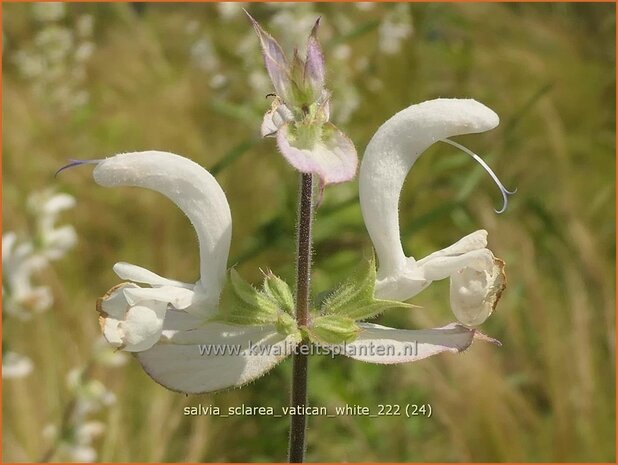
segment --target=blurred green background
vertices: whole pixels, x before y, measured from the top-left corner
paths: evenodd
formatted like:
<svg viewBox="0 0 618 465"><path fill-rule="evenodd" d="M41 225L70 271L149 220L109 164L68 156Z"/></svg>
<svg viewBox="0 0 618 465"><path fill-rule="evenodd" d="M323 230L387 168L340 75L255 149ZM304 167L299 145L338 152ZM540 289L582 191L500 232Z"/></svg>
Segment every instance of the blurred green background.
<svg viewBox="0 0 618 465"><path fill-rule="evenodd" d="M483 331L503 341L501 348L479 343L462 355L442 355L409 365L376 366L341 358L312 357L309 382L310 403L323 406L431 403L432 418L311 417L308 424L308 461L615 461L615 4L244 4L286 49L303 44L316 17L322 15L321 39L326 53L334 122L352 138L360 154L381 122L410 104L437 97L473 97L498 112L502 124L489 133L458 138L492 165L507 187L519 189L505 214L495 215L500 195L490 179L465 155L444 144L433 147L415 165L403 191L401 207L402 239L408 253L421 257L479 228L488 229L491 250L506 261L509 284L497 311L483 326ZM65 379L72 368L88 366L99 331L93 303L119 280L110 269L116 261L128 261L181 281L195 281L199 269L195 233L179 209L155 193L134 189L107 190L92 182L89 167L67 171L54 180L53 172L71 158L99 158L126 151L157 149L179 153L196 161L216 175L228 197L234 221L230 260L247 280L259 281L259 267L268 267L291 282L294 274L294 231L297 176L278 154L272 139L260 139L258 132L270 88L252 28L237 4L71 4L59 5L3 4L3 231L27 232L32 225L25 202L31 192L51 187L77 197L77 207L62 214L62 224L73 224L80 239L75 249L36 277L54 292L53 308L27 321L4 317L3 346L31 357L34 369L27 377L3 381L3 461L37 461L60 441L44 431L60 425L73 398ZM169 392L151 381L134 359L118 368L93 364L87 375L104 383L117 402L90 415L104 427L91 442L99 461L285 461L288 418L253 417L225 418L183 416L184 405L245 405L281 407L289 401L290 360L245 388L215 395L189 396ZM327 189L315 223L314 293L330 288L345 278L372 249L359 210L356 181ZM447 282L438 282L412 300L424 309L381 316L377 322L402 328L430 327L451 322ZM70 451L61 448L46 459L71 460ZM74 433L70 425L62 432L64 442Z"/></svg>

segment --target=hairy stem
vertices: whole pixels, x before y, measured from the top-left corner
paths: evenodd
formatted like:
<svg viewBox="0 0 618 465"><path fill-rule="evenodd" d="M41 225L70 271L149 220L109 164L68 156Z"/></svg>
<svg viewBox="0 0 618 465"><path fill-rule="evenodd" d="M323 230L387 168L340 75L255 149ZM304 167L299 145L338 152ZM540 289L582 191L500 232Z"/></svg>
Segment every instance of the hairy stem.
<svg viewBox="0 0 618 465"><path fill-rule="evenodd" d="M306 326L308 321L312 246L313 189L313 182L312 175L302 173L301 178L299 205L297 240L297 265L296 288L296 319L299 327ZM296 412L291 417L289 444L289 463L295 463L304 462L305 448L306 417L304 410L307 404L307 375L308 355L302 346L307 343L304 341L293 355L293 368L292 387L290 405Z"/></svg>

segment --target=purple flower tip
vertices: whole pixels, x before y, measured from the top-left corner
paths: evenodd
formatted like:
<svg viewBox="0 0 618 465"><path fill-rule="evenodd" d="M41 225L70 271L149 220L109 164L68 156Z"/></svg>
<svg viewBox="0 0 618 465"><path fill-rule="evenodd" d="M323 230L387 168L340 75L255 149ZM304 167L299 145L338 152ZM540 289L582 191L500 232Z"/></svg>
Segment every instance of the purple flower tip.
<svg viewBox="0 0 618 465"><path fill-rule="evenodd" d="M70 159L68 164L65 165L60 168L55 172L54 177L57 177L61 172L65 170L76 166L80 166L86 164L97 164L104 160L100 159L90 160L84 160Z"/></svg>

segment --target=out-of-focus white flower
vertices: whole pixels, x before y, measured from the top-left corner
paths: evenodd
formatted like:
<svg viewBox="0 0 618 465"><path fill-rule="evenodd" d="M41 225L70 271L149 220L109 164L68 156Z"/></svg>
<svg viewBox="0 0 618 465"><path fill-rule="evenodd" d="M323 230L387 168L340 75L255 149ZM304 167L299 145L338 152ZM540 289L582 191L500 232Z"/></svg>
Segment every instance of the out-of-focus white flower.
<svg viewBox="0 0 618 465"><path fill-rule="evenodd" d="M78 62L84 62L88 60L92 55L95 49L95 44L89 41L85 41L78 46L75 51L75 60Z"/></svg>
<svg viewBox="0 0 618 465"><path fill-rule="evenodd" d="M33 275L47 266L48 262L44 256L35 253L33 244L28 241L17 245L17 235L13 232L9 232L2 235L3 296L3 311L9 315L24 319L30 318L30 312L40 312L48 309L54 300L49 288L44 286L36 286L32 284Z"/></svg>
<svg viewBox="0 0 618 465"><path fill-rule="evenodd" d="M34 193L29 197L28 206L37 219L37 235L36 240L39 245L39 253L50 260L56 260L64 256L68 250L74 247L77 241L77 236L73 227L68 225L58 227L56 224L60 213L75 206L75 201L74 197L64 193L55 194L50 190Z"/></svg>
<svg viewBox="0 0 618 465"><path fill-rule="evenodd" d="M250 72L247 80L252 92L259 95L265 95L271 88L271 83L269 79L263 72L261 69L257 71L257 69Z"/></svg>
<svg viewBox="0 0 618 465"><path fill-rule="evenodd" d="M22 50L18 50L14 57L14 61L21 74L28 79L33 79L43 74L46 68L46 64L44 58L39 55L36 55L28 51Z"/></svg>
<svg viewBox="0 0 618 465"><path fill-rule="evenodd" d="M190 54L193 61L202 71L213 71L217 69L219 65L219 60L211 42L207 37L203 37L194 43L190 50Z"/></svg>
<svg viewBox="0 0 618 465"><path fill-rule="evenodd" d="M86 14L79 16L75 24L75 28L78 35L83 38L88 38L93 35L94 27L94 17L90 14Z"/></svg>
<svg viewBox="0 0 618 465"><path fill-rule="evenodd" d="M33 368L32 361L26 356L13 352L5 352L2 357L2 378L11 379L22 378L30 374Z"/></svg>
<svg viewBox="0 0 618 465"><path fill-rule="evenodd" d="M98 421L87 421L84 415L74 414L69 428L63 432L63 437L58 439L59 442L54 455L55 460L71 462L88 463L94 462L97 458L97 454L92 444L95 439L103 434L105 430L105 425ZM55 425L49 424L43 429L43 436L53 440L58 434L58 429Z"/></svg>
<svg viewBox="0 0 618 465"><path fill-rule="evenodd" d="M81 463L91 463L95 461L97 456L94 448L90 446L82 445L74 445L62 444L60 447L61 453L63 452L73 461Z"/></svg>
<svg viewBox="0 0 618 465"><path fill-rule="evenodd" d="M353 4L357 7L356 8L362 11L369 11L374 9L375 7L375 3L371 2L356 2Z"/></svg>
<svg viewBox="0 0 618 465"><path fill-rule="evenodd" d="M220 73L213 75L209 82L210 87L214 89L219 89L226 85L228 81L227 77L223 74Z"/></svg>
<svg viewBox="0 0 618 465"><path fill-rule="evenodd" d="M268 6L276 11L269 20L269 28L275 30L283 47L287 48L296 47L304 47L306 40L305 31L310 30L315 22L317 15L313 3L291 3L267 3ZM304 48L299 48L299 53L304 54L307 50Z"/></svg>
<svg viewBox="0 0 618 465"><path fill-rule="evenodd" d="M63 438L63 442L70 446L81 445L89 445L89 442L82 441L78 436L78 430L86 424L88 416L98 412L104 408L113 405L116 401L116 396L103 385L100 381L88 377L84 369L78 368L74 368L68 374L66 380L68 389L73 395L72 409L70 413L70 425L68 437ZM67 436L67 430L60 433Z"/></svg>
<svg viewBox="0 0 618 465"><path fill-rule="evenodd" d="M68 55L74 44L72 32L71 30L65 27L57 26L49 26L38 32L34 39L35 45L41 49L45 50L47 58L50 63L60 62Z"/></svg>
<svg viewBox="0 0 618 465"><path fill-rule="evenodd" d="M397 4L385 17L379 27L379 47L382 52L386 54L395 54L399 52L401 48L401 43L412 35L414 30L408 10L408 5L404 4Z"/></svg>
<svg viewBox="0 0 618 465"><path fill-rule="evenodd" d="M219 14L224 21L228 21L237 18L243 11L247 4L246 2L219 2L215 4L219 13Z"/></svg>
<svg viewBox="0 0 618 465"><path fill-rule="evenodd" d="M193 19L188 22L185 26L185 31L188 35L192 35L196 34L199 30L200 26L200 22L197 20Z"/></svg>
<svg viewBox="0 0 618 465"><path fill-rule="evenodd" d="M335 47L335 48L332 53L332 55L335 59L340 60L348 60L351 54L351 49L349 45L345 44L340 44Z"/></svg>
<svg viewBox="0 0 618 465"><path fill-rule="evenodd" d="M46 19L35 35L32 41L26 42L16 51L12 58L22 76L29 81L35 96L53 106L55 110L69 111L88 103L89 99L86 83L86 66L94 51L96 45L91 41L94 25L94 17L90 15L82 15L77 18L72 26L59 21L61 17L56 12L64 10L64 3L41 3L34 6L35 11L40 10Z"/></svg>
<svg viewBox="0 0 618 465"><path fill-rule="evenodd" d="M60 20L64 17L65 13L65 6L63 2L37 2L32 5L33 14L35 19L42 22L51 22Z"/></svg>

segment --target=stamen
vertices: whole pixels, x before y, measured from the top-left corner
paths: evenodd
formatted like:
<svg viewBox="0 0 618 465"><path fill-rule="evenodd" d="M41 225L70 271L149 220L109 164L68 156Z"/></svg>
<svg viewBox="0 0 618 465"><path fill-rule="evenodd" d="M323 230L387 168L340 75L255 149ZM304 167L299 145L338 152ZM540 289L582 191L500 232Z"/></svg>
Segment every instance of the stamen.
<svg viewBox="0 0 618 465"><path fill-rule="evenodd" d="M510 191L506 189L497 176L493 171L482 158L470 150L460 144L449 139L442 139L441 141L449 144L461 150L470 156L481 165L490 176L496 184L500 190L503 198L503 207L499 210L493 210L498 214L502 213L507 210L508 204L508 195L512 195L516 193L517 189Z"/></svg>
<svg viewBox="0 0 618 465"><path fill-rule="evenodd" d="M85 164L97 164L104 160L103 159L89 160L82 160L70 159L68 164L63 166L56 171L53 177L57 177L58 174L67 169Z"/></svg>

